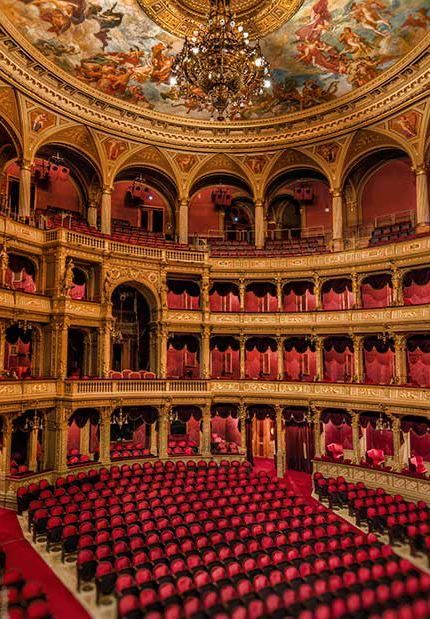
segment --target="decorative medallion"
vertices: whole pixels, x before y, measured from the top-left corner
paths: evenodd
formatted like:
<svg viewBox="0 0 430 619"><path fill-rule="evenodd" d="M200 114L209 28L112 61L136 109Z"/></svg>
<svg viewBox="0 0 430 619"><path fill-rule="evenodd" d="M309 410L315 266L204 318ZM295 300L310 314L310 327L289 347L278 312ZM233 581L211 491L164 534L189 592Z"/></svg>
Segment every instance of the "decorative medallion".
<svg viewBox="0 0 430 619"><path fill-rule="evenodd" d="M209 0L137 0L145 12L155 23L176 36L184 37L189 35L205 21L209 12ZM241 23L248 32L251 38L259 38L277 30L297 12L304 0L232 0L231 5L237 17L237 21Z"/></svg>

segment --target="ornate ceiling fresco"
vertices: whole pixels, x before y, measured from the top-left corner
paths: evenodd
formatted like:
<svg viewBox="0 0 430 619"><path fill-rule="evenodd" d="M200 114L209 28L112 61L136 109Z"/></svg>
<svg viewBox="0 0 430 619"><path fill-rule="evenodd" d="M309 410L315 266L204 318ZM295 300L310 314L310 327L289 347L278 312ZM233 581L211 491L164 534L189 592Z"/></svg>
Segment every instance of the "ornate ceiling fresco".
<svg viewBox="0 0 430 619"><path fill-rule="evenodd" d="M430 30L430 8L428 0L304 0L237 0L233 0L240 17L252 33L256 27L263 33L262 49L272 67L273 88L242 113L241 119L268 118L306 109L328 102L369 83L413 49ZM148 110L204 119L210 118L203 105L192 107L187 101L179 100L175 88L168 84L174 55L181 49L182 39L171 32L182 34L190 27L204 19L203 1L191 0L0 0L1 18L7 20L9 28L15 29L47 59L88 86Z"/></svg>

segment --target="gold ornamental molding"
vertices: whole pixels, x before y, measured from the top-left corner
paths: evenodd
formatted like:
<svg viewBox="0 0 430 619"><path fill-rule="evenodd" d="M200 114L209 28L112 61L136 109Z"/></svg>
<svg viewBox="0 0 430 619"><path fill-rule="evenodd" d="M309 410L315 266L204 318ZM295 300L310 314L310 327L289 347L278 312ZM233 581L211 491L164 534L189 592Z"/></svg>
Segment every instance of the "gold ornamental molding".
<svg viewBox="0 0 430 619"><path fill-rule="evenodd" d="M428 96L430 80L430 32L408 55L373 81L334 101L304 111L275 118L224 123L185 118L141 109L138 105L121 102L90 87L63 71L39 52L0 14L0 73L4 79L35 100L57 112L61 110L65 116L108 133L156 145L167 145L178 149L202 151L223 150L227 147L238 152L254 150L270 150L322 141L374 123Z"/></svg>
<svg viewBox="0 0 430 619"><path fill-rule="evenodd" d="M232 0L231 5L236 17L237 22L240 22L249 33L251 39L263 37L278 29L293 17L303 3L303 0ZM193 33L206 19L209 9L209 0L137 0L144 12L156 23L161 27L176 36L185 37Z"/></svg>

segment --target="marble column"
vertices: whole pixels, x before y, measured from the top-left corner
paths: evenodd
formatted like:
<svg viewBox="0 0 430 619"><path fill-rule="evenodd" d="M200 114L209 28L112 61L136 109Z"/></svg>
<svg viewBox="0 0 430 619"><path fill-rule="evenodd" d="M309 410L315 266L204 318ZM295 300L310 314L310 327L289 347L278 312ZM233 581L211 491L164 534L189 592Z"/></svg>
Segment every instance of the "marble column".
<svg viewBox="0 0 430 619"><path fill-rule="evenodd" d="M278 363L278 372L277 379L280 380L284 380L284 337L280 335L277 335L276 339L277 343Z"/></svg>
<svg viewBox="0 0 430 619"><path fill-rule="evenodd" d="M246 423L247 409L246 405L241 401L238 407L238 416L240 423L240 434L241 438L240 453L245 456L247 452L246 435Z"/></svg>
<svg viewBox="0 0 430 619"><path fill-rule="evenodd" d="M264 248L265 240L265 228L264 213L263 200L255 200L255 246L260 249Z"/></svg>
<svg viewBox="0 0 430 619"><path fill-rule="evenodd" d="M245 293L246 287L244 279L240 279L239 286L239 295L240 311L244 311L245 309Z"/></svg>
<svg viewBox="0 0 430 619"><path fill-rule="evenodd" d="M168 332L168 327L164 324L160 324L158 333L159 345L159 370L158 374L160 378L165 379L167 375L167 354Z"/></svg>
<svg viewBox="0 0 430 619"><path fill-rule="evenodd" d="M60 473L67 471L67 450L68 428L68 419L73 413L72 409L61 406L55 411L55 418L51 426L51 431L53 432L54 440L54 449L53 468Z"/></svg>
<svg viewBox="0 0 430 619"><path fill-rule="evenodd" d="M91 426L89 418L85 424L80 430L79 437L79 451L81 455L90 456L90 438Z"/></svg>
<svg viewBox="0 0 430 619"><path fill-rule="evenodd" d="M157 422L151 424L148 426L150 430L150 445L149 447L151 455L156 456L158 456L158 436L157 427L159 424L159 420L155 421Z"/></svg>
<svg viewBox="0 0 430 619"><path fill-rule="evenodd" d="M246 351L245 349L246 337L244 334L240 334L240 379L244 379L246 375Z"/></svg>
<svg viewBox="0 0 430 619"><path fill-rule="evenodd" d="M317 336L316 339L315 350L316 348L316 376L319 381L324 381L324 338L321 336Z"/></svg>
<svg viewBox="0 0 430 619"><path fill-rule="evenodd" d="M354 365L353 382L357 382L360 383L364 381L363 346L363 336L353 335L352 338L354 350Z"/></svg>
<svg viewBox="0 0 430 619"><path fill-rule="evenodd" d="M99 409L100 419L99 452L99 463L107 466L111 463L110 457L110 453L111 421L111 417L113 408L109 406L110 407L103 407Z"/></svg>
<svg viewBox="0 0 430 619"><path fill-rule="evenodd" d="M282 278L277 278L276 281L277 301L277 309L278 313L283 311L283 282Z"/></svg>
<svg viewBox="0 0 430 619"><path fill-rule="evenodd" d="M314 286L315 304L316 310L320 310L322 306L321 289L321 279L318 273L314 272L313 276Z"/></svg>
<svg viewBox="0 0 430 619"><path fill-rule="evenodd" d="M416 217L417 221L416 230L418 233L427 232L430 228L430 209L429 204L428 183L429 183L426 166L422 165L415 168L416 184Z"/></svg>
<svg viewBox="0 0 430 619"><path fill-rule="evenodd" d="M315 457L321 457L322 453L321 448L321 430L320 426L321 422L321 410L317 407L311 405L313 425L314 435Z"/></svg>
<svg viewBox="0 0 430 619"><path fill-rule="evenodd" d="M334 251L341 251L343 248L343 204L342 193L339 188L332 190L332 206L333 228L333 247Z"/></svg>
<svg viewBox="0 0 430 619"><path fill-rule="evenodd" d="M283 478L285 474L286 469L285 436L285 429L283 420L282 416L283 406L278 404L275 406L276 416L276 434L277 440L276 463L277 477Z"/></svg>
<svg viewBox="0 0 430 619"><path fill-rule="evenodd" d="M2 415L2 431L3 439L0 452L0 491L5 483L5 479L10 472L11 456L13 425L13 415L7 414Z"/></svg>
<svg viewBox="0 0 430 619"><path fill-rule="evenodd" d="M360 464L361 460L360 430L359 413L352 410L348 410L349 414L351 415L352 425L352 432L353 454L353 464Z"/></svg>
<svg viewBox="0 0 430 619"><path fill-rule="evenodd" d="M401 421L399 417L393 417L391 423L392 430L393 436L393 450L394 454L393 459L393 468L394 472L399 472L403 469L404 463L402 462L401 439Z"/></svg>
<svg viewBox="0 0 430 619"><path fill-rule="evenodd" d="M105 186L103 188L101 200L101 233L111 235L111 222L112 200L112 188Z"/></svg>
<svg viewBox="0 0 430 619"><path fill-rule="evenodd" d="M24 220L30 218L31 186L31 162L27 160L22 160L20 164L19 198L18 213L19 217Z"/></svg>
<svg viewBox="0 0 430 619"><path fill-rule="evenodd" d="M104 321L101 327L97 328L97 336L98 340L97 345L98 350L97 359L97 372L100 377L107 378L111 367L111 347L112 325L112 321Z"/></svg>
<svg viewBox="0 0 430 619"><path fill-rule="evenodd" d="M178 221L178 237L179 243L188 244L188 214L189 202L188 198L181 199L179 204Z"/></svg>
<svg viewBox="0 0 430 619"><path fill-rule="evenodd" d="M394 267L392 271L392 304L395 306L401 306L404 304L403 289L403 275L405 274L396 267Z"/></svg>
<svg viewBox="0 0 430 619"><path fill-rule="evenodd" d="M358 275L355 271L353 271L351 277L352 288L353 302L353 308L359 308L361 305L360 283L360 279Z"/></svg>
<svg viewBox="0 0 430 619"><path fill-rule="evenodd" d="M201 377L204 379L210 379L210 339L211 329L209 326L205 326L202 328L201 337L202 346L201 355Z"/></svg>
<svg viewBox="0 0 430 619"><path fill-rule="evenodd" d="M38 450L38 437L40 426L39 422L37 420L33 427L28 434L28 441L27 445L28 449L28 454L27 458L29 471L37 472L38 468L37 454Z"/></svg>
<svg viewBox="0 0 430 619"><path fill-rule="evenodd" d="M211 407L209 403L206 403L202 408L202 441L200 451L203 457L211 457Z"/></svg>
<svg viewBox="0 0 430 619"><path fill-rule="evenodd" d="M406 352L406 336L397 334L394 336L395 352L395 384L405 384L408 378Z"/></svg>
<svg viewBox="0 0 430 619"><path fill-rule="evenodd" d="M161 406L160 409L159 421L158 444L158 454L159 458L167 458L168 454L168 448L169 420L169 416L171 407L170 403Z"/></svg>

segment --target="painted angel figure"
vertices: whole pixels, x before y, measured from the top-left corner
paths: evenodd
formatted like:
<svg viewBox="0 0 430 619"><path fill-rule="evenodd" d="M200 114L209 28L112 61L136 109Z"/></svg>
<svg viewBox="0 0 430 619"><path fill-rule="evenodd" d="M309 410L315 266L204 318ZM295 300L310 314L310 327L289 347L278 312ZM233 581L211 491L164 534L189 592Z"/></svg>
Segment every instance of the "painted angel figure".
<svg viewBox="0 0 430 619"><path fill-rule="evenodd" d="M387 10L386 5L380 0L363 0L361 3L353 2L350 8L350 15L363 27L372 31L379 36L386 37L389 33L385 30L391 30L391 25L380 13ZM380 26L384 27L384 31L380 31Z"/></svg>

